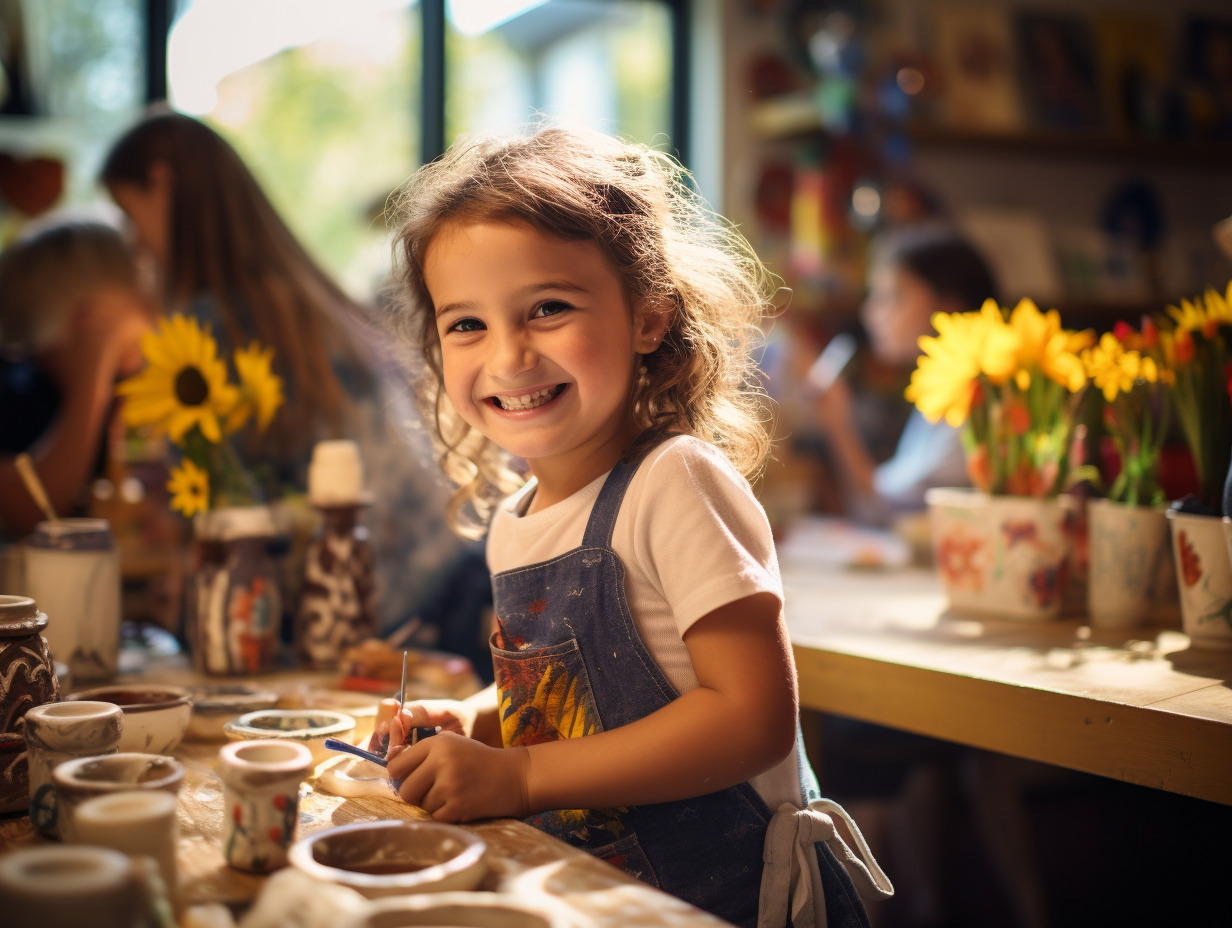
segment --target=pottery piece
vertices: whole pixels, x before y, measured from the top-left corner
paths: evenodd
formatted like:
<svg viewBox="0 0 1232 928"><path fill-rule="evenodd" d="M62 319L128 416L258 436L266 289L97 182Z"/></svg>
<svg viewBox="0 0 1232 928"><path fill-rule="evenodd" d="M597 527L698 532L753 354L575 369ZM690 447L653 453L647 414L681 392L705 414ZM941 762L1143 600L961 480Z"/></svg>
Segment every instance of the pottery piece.
<svg viewBox="0 0 1232 928"><path fill-rule="evenodd" d="M1169 509L1167 516L1170 525L1182 615L1182 627L1194 648L1232 650L1232 558L1225 535L1224 521L1219 517L1186 513Z"/></svg>
<svg viewBox="0 0 1232 928"><path fill-rule="evenodd" d="M970 489L934 488L926 492L933 537L934 560L951 609L958 614L1031 622L1048 621L1060 616L1066 592L1077 512L1072 498L1039 499L1032 497L996 496Z"/></svg>
<svg viewBox="0 0 1232 928"><path fill-rule="evenodd" d="M112 685L96 687L72 693L65 699L72 700L82 699L113 703L121 707L125 716L120 744L120 751L153 754L168 754L178 746L188 726L192 711L190 695L186 689L174 686L144 683L139 685Z"/></svg>
<svg viewBox="0 0 1232 928"><path fill-rule="evenodd" d="M289 854L290 863L310 876L353 888L369 898L411 893L442 892L474 889L487 873L486 843L475 834L457 826L425 821L383 820L354 823L316 832L295 843Z"/></svg>
<svg viewBox="0 0 1232 928"><path fill-rule="evenodd" d="M24 716L32 706L59 701L60 687L46 639L42 636L49 620L31 597L0 594L0 814L25 810L29 802L29 787L24 736Z"/></svg>
<svg viewBox="0 0 1232 928"><path fill-rule="evenodd" d="M33 826L46 837L58 837L60 824L58 796L52 778L53 769L62 762L80 757L115 754L118 749L123 721L122 709L113 703L80 700L51 703L33 707L25 714L25 736L29 776L30 800L29 814Z"/></svg>
<svg viewBox="0 0 1232 928"><path fill-rule="evenodd" d="M1171 556L1168 524L1164 509L1127 505L1103 499L1088 501L1090 558L1090 568L1087 604L1092 626L1097 628L1126 629L1141 626L1153 615L1170 586L1175 594L1175 585L1160 585L1161 566L1171 571Z"/></svg>
<svg viewBox="0 0 1232 928"><path fill-rule="evenodd" d="M176 847L178 838L177 807L175 793L158 789L124 790L96 795L80 803L73 812L71 831L75 843L106 847L134 856L147 856L157 863L164 893L178 913L182 908L176 861Z"/></svg>
<svg viewBox="0 0 1232 928"><path fill-rule="evenodd" d="M224 746L219 750L219 773L224 785L223 851L228 864L238 869L256 872L268 872L287 864L287 848L292 840L298 815L300 783L313 767L312 755L308 748L294 740L239 740Z"/></svg>
<svg viewBox="0 0 1232 928"><path fill-rule="evenodd" d="M108 848L93 846L50 846L17 849L0 856L0 896L4 901L4 924L37 926L41 928L134 928L150 924L146 917L145 891L139 867L125 854Z"/></svg>
<svg viewBox="0 0 1232 928"><path fill-rule="evenodd" d="M109 755L79 758L61 763L53 770L52 779L58 796L62 837L70 841L85 841L77 833L76 813L82 804L95 797L117 792L148 791L164 792L175 798L182 784L185 773L183 765L173 757L146 753L121 752Z"/></svg>
<svg viewBox="0 0 1232 928"><path fill-rule="evenodd" d="M108 521L96 518L68 518L40 523L25 541L25 592L37 601L49 618L46 634L52 655L70 665L74 678L78 680L108 679L116 674L120 644L121 586L119 554Z"/></svg>
<svg viewBox="0 0 1232 928"><path fill-rule="evenodd" d="M191 688L192 712L185 737L189 740L200 741L227 741L227 736L224 727L227 723L249 712L277 707L279 700L278 694L272 690L253 685L236 683Z"/></svg>
<svg viewBox="0 0 1232 928"><path fill-rule="evenodd" d="M280 700L279 707L286 709L322 709L351 716L357 725L349 738L353 743L366 744L374 730L381 698L374 694L335 689L307 689L289 693Z"/></svg>
<svg viewBox="0 0 1232 928"><path fill-rule="evenodd" d="M505 893L447 892L416 896L402 896L372 900L363 912L342 923L342 928L396 928L445 925L472 928L566 928L571 922L564 913L553 911L548 907L554 905L546 896L532 904Z"/></svg>
<svg viewBox="0 0 1232 928"><path fill-rule="evenodd" d="M348 739L355 728L355 720L348 714L323 710L267 709L247 713L223 726L227 737L233 741L259 739L274 739L304 745L310 752L315 766L333 754L324 745L326 738Z"/></svg>

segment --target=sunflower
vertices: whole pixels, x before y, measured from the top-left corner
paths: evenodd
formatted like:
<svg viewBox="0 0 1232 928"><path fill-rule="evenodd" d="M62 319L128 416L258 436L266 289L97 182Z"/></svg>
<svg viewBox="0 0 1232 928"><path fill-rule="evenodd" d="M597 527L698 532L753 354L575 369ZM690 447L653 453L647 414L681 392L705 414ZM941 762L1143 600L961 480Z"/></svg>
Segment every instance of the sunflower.
<svg viewBox="0 0 1232 928"><path fill-rule="evenodd" d="M240 400L226 421L228 432L238 431L255 413L258 428L263 431L267 428L274 414L284 401L283 380L272 373L273 348L262 348L255 340L246 348L237 349L233 355L240 382Z"/></svg>
<svg viewBox="0 0 1232 928"><path fill-rule="evenodd" d="M219 418L228 415L239 400L239 391L228 382L225 363L217 357L217 344L207 329L203 330L194 319L177 314L159 324L158 330L144 335L141 344L147 365L143 371L119 384L117 392L128 399L124 408L125 422L131 426L148 425L165 432L178 444L193 426L197 426L207 440L216 443L222 439Z"/></svg>
<svg viewBox="0 0 1232 928"><path fill-rule="evenodd" d="M922 354L905 393L907 399L914 403L929 421L935 422L944 417L952 426L958 427L966 420L981 371L980 356L986 333L985 321L977 313L949 314L938 313L933 318L932 323L938 334L919 338L919 344Z"/></svg>
<svg viewBox="0 0 1232 928"><path fill-rule="evenodd" d="M173 494L169 505L187 517L192 517L195 513L207 511L209 507L209 478L208 473L186 458L179 467L173 468L166 489Z"/></svg>

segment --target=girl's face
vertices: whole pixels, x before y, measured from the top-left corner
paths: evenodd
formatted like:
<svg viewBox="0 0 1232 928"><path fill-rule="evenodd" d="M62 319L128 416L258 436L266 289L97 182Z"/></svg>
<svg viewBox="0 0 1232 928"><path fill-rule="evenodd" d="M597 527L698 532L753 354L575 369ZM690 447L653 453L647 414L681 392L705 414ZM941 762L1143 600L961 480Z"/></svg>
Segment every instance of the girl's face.
<svg viewBox="0 0 1232 928"><path fill-rule="evenodd" d="M594 243L562 240L515 221L458 222L444 227L427 247L422 272L433 303L443 359L444 390L463 420L507 451L526 460L541 484L534 505L537 509L563 499L610 469L638 432L631 413L631 398L638 355L654 350L666 326L666 315L632 310L620 279Z"/></svg>
<svg viewBox="0 0 1232 928"><path fill-rule="evenodd" d="M932 333L931 317L934 312L949 310L949 305L922 278L908 270L891 264L873 266L870 276L870 292L861 309L861 319L868 333L875 356L885 363L906 366L914 364L919 356L918 337Z"/></svg>
<svg viewBox="0 0 1232 928"><path fill-rule="evenodd" d="M161 172L152 172L151 182L146 185L127 182L116 182L109 185L109 192L119 208L128 216L137 244L143 248L161 265L165 266L169 255L170 223L170 184Z"/></svg>

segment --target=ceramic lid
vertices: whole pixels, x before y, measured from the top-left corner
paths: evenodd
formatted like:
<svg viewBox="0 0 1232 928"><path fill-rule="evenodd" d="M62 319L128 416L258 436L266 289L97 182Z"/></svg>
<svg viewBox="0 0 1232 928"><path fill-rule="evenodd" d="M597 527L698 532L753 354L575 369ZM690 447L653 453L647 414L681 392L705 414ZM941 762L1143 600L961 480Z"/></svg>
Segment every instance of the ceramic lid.
<svg viewBox="0 0 1232 928"><path fill-rule="evenodd" d="M18 637L42 631L48 625L48 618L45 613L40 612L34 599L27 596L0 594L0 637Z"/></svg>

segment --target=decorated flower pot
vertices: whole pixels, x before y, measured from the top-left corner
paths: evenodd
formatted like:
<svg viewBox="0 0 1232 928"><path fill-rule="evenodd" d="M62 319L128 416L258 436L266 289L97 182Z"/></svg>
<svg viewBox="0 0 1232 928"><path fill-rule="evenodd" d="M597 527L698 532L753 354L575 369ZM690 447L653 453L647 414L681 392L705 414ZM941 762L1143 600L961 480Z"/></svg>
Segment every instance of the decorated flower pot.
<svg viewBox="0 0 1232 928"><path fill-rule="evenodd" d="M1168 522L1164 510L1129 505L1099 498L1088 503L1090 560L1087 604L1092 626L1122 630L1142 625L1156 613L1168 596L1175 597L1175 585L1170 582L1172 567Z"/></svg>
<svg viewBox="0 0 1232 928"><path fill-rule="evenodd" d="M1182 615L1182 627L1194 648L1232 649L1232 560L1229 553L1229 519L1169 510L1166 514L1170 524Z"/></svg>
<svg viewBox="0 0 1232 928"><path fill-rule="evenodd" d="M952 610L959 613L1031 621L1045 621L1059 616L1068 577L1068 564L1074 528L1074 504L1068 496L1049 499L1013 496L993 496L978 490L937 488L927 491L935 563Z"/></svg>

